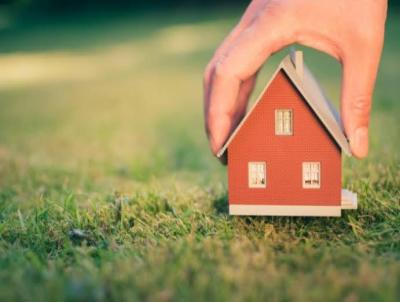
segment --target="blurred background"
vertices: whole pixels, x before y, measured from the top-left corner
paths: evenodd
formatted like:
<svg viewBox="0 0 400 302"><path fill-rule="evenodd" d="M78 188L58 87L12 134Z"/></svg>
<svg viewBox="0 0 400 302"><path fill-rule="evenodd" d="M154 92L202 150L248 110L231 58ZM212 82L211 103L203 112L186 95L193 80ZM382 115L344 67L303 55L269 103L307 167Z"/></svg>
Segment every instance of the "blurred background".
<svg viewBox="0 0 400 302"><path fill-rule="evenodd" d="M244 300L263 297L286 301L300 296L293 284L308 290L299 297L306 301L319 297L358 302L357 297L386 300L398 294L399 267L398 224L400 130L399 126L400 34L399 1L390 1L385 44L374 99L371 123L371 153L364 161L344 158L344 185L361 194L361 211L346 215L343 220L229 219L226 214L226 170L210 153L203 125L202 84L203 71L214 50L239 19L249 1L237 0L178 0L172 1L152 0L0 0L0 268L0 300L50 300L63 292L67 300L125 300L129 297L164 301L207 297ZM306 62L319 79L331 99L339 105L341 69L335 59L309 49L304 49ZM283 50L268 60L260 74L253 101L287 51ZM271 276L269 288L264 281L266 275Z"/></svg>
<svg viewBox="0 0 400 302"><path fill-rule="evenodd" d="M0 113L0 143L4 153L19 154L41 163L55 161L64 165L89 159L115 163L121 161L121 167L129 166L126 173L135 173L136 165L143 166L143 174L162 173L161 169L215 168L216 164L210 156L203 131L202 110L202 75L204 67L223 38L238 20L248 1L202 1L198 0L182 1L79 0L0 0L0 100L2 109ZM395 90L398 79L399 24L396 1L391 1L386 44L376 91L373 117L377 118L386 111L394 112L399 109ZM307 50L306 59L334 101L338 100L340 88L340 66L326 55ZM254 98L286 52L282 51L268 61L260 76ZM383 135L376 135L372 137L372 146L386 147L380 143ZM385 127L387 135L397 127ZM392 123L388 116L384 122Z"/></svg>

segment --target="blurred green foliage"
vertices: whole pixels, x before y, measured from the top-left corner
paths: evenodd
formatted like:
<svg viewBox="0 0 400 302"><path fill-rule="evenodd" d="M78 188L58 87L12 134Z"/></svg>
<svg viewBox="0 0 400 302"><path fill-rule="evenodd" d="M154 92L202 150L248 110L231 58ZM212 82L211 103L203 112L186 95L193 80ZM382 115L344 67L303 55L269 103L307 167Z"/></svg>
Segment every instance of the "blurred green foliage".
<svg viewBox="0 0 400 302"><path fill-rule="evenodd" d="M158 0L153 0L149 1L143 0L66 0L0 0L0 5L7 5L12 8L17 9L25 9L46 12L72 12L76 10L107 9L149 9L156 10L180 7L189 7L209 5L217 6L222 5L246 4L249 1L243 0L185 0L187 1L179 0L172 0L168 1Z"/></svg>
<svg viewBox="0 0 400 302"><path fill-rule="evenodd" d="M75 12L78 10L88 11L87 10L111 9L136 10L141 9L162 10L170 8L183 7L182 8L212 6L236 6L238 5L243 6L249 3L249 0L170 0L168 1L162 0L82 0L0 0L0 8L6 6L11 9L31 11L31 12L52 13L64 13ZM389 6L392 8L400 8L400 1L394 0L389 2Z"/></svg>

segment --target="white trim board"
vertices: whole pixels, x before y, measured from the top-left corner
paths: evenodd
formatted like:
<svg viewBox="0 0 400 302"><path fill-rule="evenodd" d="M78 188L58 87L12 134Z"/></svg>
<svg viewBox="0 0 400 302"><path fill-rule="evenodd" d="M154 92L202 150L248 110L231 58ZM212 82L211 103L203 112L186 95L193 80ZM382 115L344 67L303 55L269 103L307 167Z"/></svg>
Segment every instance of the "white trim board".
<svg viewBox="0 0 400 302"><path fill-rule="evenodd" d="M341 217L341 206L308 206L286 205L243 205L235 204L233 205L229 205L229 214L232 215L264 216L304 216L327 217Z"/></svg>
<svg viewBox="0 0 400 302"><path fill-rule="evenodd" d="M341 210L357 209L358 204L357 199L357 194L346 189L342 189L341 194L341 206L322 206L290 205L260 205L238 204L229 205L229 215L267 216L298 216L333 217L337 217L341 216Z"/></svg>
<svg viewBox="0 0 400 302"><path fill-rule="evenodd" d="M341 205L342 209L357 209L358 205L357 194L350 191L346 189L342 189L341 194Z"/></svg>

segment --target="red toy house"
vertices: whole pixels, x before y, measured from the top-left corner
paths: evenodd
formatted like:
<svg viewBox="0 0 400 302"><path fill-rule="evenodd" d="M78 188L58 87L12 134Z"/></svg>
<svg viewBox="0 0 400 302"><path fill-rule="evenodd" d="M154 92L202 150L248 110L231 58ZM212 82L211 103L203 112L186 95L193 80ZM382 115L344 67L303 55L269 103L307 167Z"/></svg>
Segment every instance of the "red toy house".
<svg viewBox="0 0 400 302"><path fill-rule="evenodd" d="M218 158L228 154L229 213L233 215L323 216L340 216L342 209L357 209L357 195L341 188L341 152L351 155L348 142L343 131L338 113L322 91L314 77L303 62L302 52L294 52L282 61L257 101L218 153Z"/></svg>

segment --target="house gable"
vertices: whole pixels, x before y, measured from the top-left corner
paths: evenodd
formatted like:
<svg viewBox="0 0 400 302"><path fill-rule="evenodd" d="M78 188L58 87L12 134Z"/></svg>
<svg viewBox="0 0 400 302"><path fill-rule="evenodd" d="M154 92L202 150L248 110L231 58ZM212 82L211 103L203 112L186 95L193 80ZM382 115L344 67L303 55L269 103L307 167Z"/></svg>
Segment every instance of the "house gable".
<svg viewBox="0 0 400 302"><path fill-rule="evenodd" d="M257 105L253 107L252 112L233 138L228 147L229 200L231 204L251 204L312 205L338 205L340 201L341 175L341 150L336 142L322 124L319 118L293 84L284 70L279 70L272 79L270 84L260 97ZM302 186L302 162L320 162L322 174L321 187L317 190L305 190ZM293 134L285 136L276 135L274 121L275 110L280 108L291 109L293 113ZM266 175L266 187L262 189L248 188L248 166L249 162L265 163Z"/></svg>
<svg viewBox="0 0 400 302"><path fill-rule="evenodd" d="M228 149L228 147L240 130L248 120L271 84L279 73L284 72L291 83L302 96L308 105L316 115L330 135L330 136L340 147L347 155L351 155L351 153L348 141L344 135L339 115L320 87L310 71L305 64L303 65L304 75L300 78L296 72L294 64L291 58L288 55L281 63L259 97L245 117L237 127L217 154L218 157L222 157Z"/></svg>

